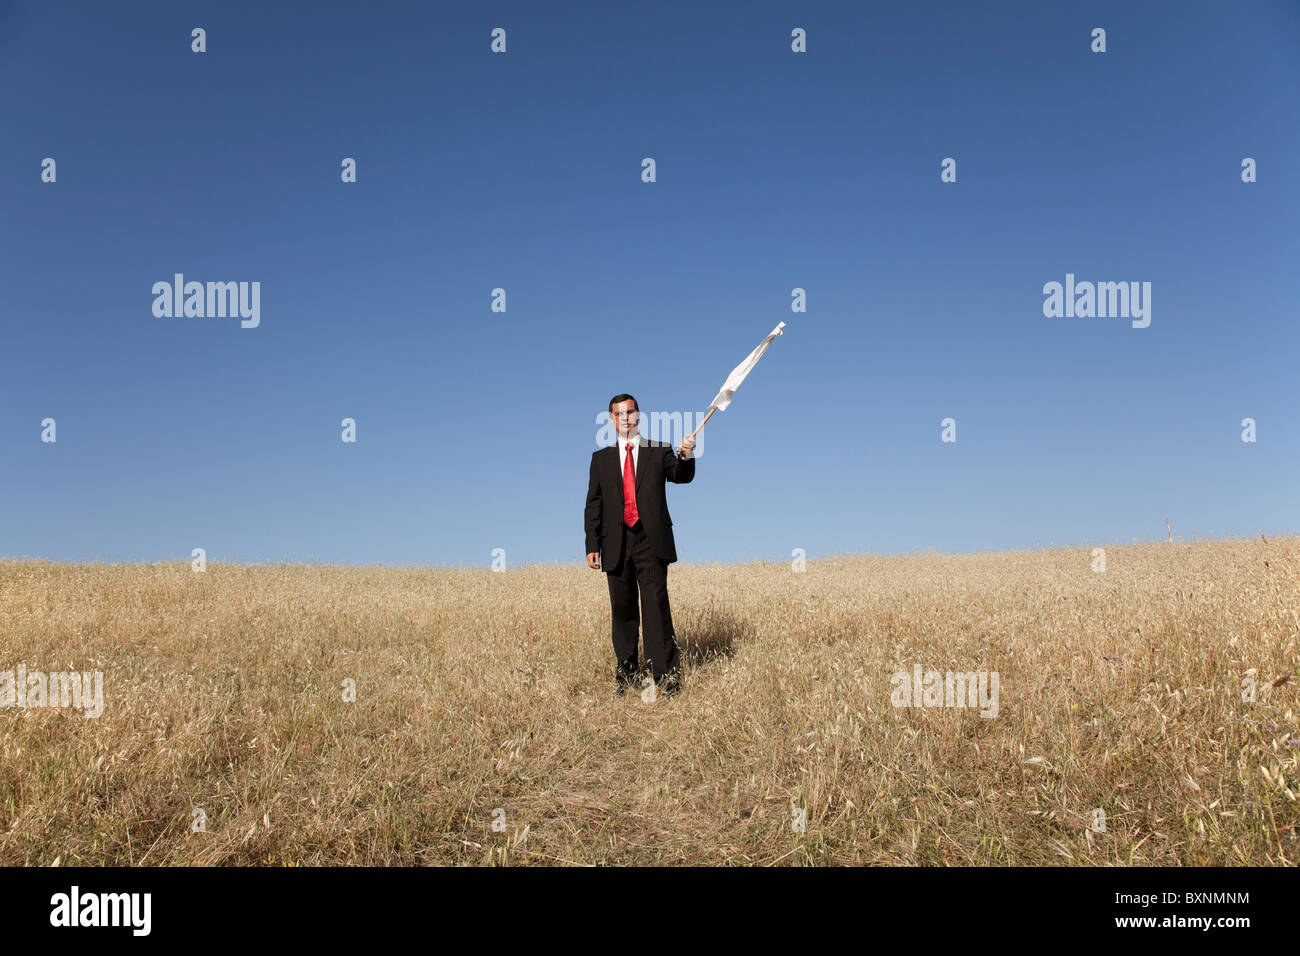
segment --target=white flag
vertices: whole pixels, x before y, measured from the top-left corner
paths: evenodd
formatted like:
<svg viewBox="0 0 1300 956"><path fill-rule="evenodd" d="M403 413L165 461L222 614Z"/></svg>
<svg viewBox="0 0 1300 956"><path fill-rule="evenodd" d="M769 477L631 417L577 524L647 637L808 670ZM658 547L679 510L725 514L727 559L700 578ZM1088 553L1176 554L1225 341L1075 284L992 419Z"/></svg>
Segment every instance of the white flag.
<svg viewBox="0 0 1300 956"><path fill-rule="evenodd" d="M784 322L780 322L776 328L753 350L747 358L730 373L721 390L708 407L725 410L731 402L733 394L762 356L776 337L783 334Z"/></svg>

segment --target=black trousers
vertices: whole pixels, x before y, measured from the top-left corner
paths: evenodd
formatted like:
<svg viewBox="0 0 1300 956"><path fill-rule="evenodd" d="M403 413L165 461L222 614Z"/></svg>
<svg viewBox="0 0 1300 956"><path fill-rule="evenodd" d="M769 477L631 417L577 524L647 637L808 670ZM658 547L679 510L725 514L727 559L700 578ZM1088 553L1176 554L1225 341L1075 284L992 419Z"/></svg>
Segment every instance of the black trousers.
<svg viewBox="0 0 1300 956"><path fill-rule="evenodd" d="M617 661L616 679L622 683L631 683L638 668L638 586L644 627L645 655L651 666L651 672L656 684L663 683L665 677L676 679L679 674L680 657L674 634L667 588L668 563L659 558L649 543L642 522L638 521L637 525L625 531L625 546L620 565L607 572L612 614L612 638Z"/></svg>

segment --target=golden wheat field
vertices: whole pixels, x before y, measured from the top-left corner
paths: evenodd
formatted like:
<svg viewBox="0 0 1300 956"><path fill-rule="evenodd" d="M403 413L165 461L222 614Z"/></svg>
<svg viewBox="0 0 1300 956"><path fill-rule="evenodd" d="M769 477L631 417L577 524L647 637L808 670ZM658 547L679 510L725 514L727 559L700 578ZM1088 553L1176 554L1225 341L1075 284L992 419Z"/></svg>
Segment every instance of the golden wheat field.
<svg viewBox="0 0 1300 956"><path fill-rule="evenodd" d="M1091 547L969 555L847 556L791 564L672 565L669 580L677 636L687 660L684 689L674 698L614 697L608 597L603 574L575 565L532 565L510 570L223 564L81 565L0 561L0 670L103 671L103 714L95 719L69 708L0 708L0 865L295 865L385 864L1082 865L1293 864L1300 859L1296 669L1300 622L1299 538L1263 539L1106 546L1102 571ZM917 668L998 673L997 716L957 707L893 707L891 675Z"/></svg>

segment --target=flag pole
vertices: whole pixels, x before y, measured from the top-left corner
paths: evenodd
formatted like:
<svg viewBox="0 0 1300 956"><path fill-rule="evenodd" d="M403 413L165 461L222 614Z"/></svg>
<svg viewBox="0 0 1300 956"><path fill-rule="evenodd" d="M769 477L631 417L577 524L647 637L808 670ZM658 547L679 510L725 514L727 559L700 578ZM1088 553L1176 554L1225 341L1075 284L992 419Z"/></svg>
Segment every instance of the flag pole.
<svg viewBox="0 0 1300 956"><path fill-rule="evenodd" d="M703 421L701 421L694 431L687 437L694 438L695 435L712 416L718 409L714 406Z"/></svg>

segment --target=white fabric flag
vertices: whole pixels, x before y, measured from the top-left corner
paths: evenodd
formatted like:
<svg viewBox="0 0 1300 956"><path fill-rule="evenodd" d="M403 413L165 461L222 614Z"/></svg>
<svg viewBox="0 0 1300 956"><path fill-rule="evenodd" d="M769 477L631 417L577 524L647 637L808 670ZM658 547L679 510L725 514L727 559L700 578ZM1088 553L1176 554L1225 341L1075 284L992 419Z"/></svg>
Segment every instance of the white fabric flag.
<svg viewBox="0 0 1300 956"><path fill-rule="evenodd" d="M730 404L733 394L762 356L776 337L783 334L784 322L780 322L776 328L753 350L747 358L730 373L721 390L711 403L709 409L725 410Z"/></svg>

